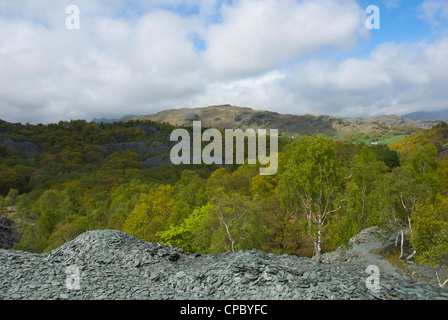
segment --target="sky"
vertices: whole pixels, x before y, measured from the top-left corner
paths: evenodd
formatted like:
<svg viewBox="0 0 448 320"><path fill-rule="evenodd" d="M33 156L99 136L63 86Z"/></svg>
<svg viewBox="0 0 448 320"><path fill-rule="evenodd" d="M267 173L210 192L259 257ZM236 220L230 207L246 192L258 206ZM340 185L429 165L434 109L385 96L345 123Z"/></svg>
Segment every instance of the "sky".
<svg viewBox="0 0 448 320"><path fill-rule="evenodd" d="M323 114L344 117L404 114L419 111L438 111L448 109L448 0L316 0L84 0L0 0L0 120L36 124L83 119L90 121L94 118L120 118L126 115L152 114L166 109L202 107L225 104L292 114ZM365 10L372 5L378 7L377 21L372 19L374 12ZM379 29L368 28L365 21L379 24ZM79 11L66 10L75 6Z"/></svg>

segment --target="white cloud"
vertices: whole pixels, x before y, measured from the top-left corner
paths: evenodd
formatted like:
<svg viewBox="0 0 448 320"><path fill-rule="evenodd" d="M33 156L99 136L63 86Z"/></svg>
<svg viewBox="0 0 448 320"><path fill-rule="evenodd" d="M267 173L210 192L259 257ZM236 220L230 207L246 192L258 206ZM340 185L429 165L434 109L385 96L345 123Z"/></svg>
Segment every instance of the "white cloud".
<svg viewBox="0 0 448 320"><path fill-rule="evenodd" d="M196 101L201 105L222 103L232 103L237 105L274 110L279 112L297 114L327 114L339 116L359 116L387 114L403 114L420 110L442 110L447 108L448 94L446 90L446 81L448 73L448 38L432 43L423 42L404 44L386 43L376 47L366 59L352 58L339 61L331 61L324 59L314 59L308 62L298 62L286 72L274 71L244 79L217 82L207 87L207 92Z"/></svg>
<svg viewBox="0 0 448 320"><path fill-rule="evenodd" d="M418 17L429 22L433 27L437 27L441 25L443 21L448 21L448 2L445 0L425 0L419 7L420 13Z"/></svg>
<svg viewBox="0 0 448 320"><path fill-rule="evenodd" d="M131 113L148 114L168 108L205 106L226 103L281 112L346 115L358 115L407 112L430 108L437 109L447 108L446 78L448 74L448 38L434 43L384 44L379 46L366 58L352 57L337 61L325 57L328 52L342 52L348 54L368 32L364 26L365 12L354 0L285 1L261 0L239 0L233 6L205 0L164 1L122 0L76 1L81 11L81 29L70 31L65 28L65 8L71 1L47 0L41 3L29 0L15 1L0 0L0 118L10 121L31 122L56 122L73 118L116 117ZM199 8L198 14L190 15L163 8L180 5ZM192 41L192 35L199 35L206 43L206 50L198 50Z"/></svg>
<svg viewBox="0 0 448 320"><path fill-rule="evenodd" d="M92 18L89 14L83 15L81 9L81 29L77 31L70 31L65 28L65 10L59 15L60 25L45 26L33 19L0 19L0 84L1 117L17 121L32 121L55 122L70 116L90 119L94 116L111 115L123 115L131 111L151 112L158 103L203 91L203 77L197 73L200 62L194 48L187 35L197 23L190 19L185 19L167 11L154 11L142 16L133 24L126 20L100 17Z"/></svg>
<svg viewBox="0 0 448 320"><path fill-rule="evenodd" d="M219 78L247 76L249 74L255 74L265 72L288 60L306 57L330 46L338 48L347 48L354 45L359 37L366 30L362 26L366 15L354 1L300 1L286 0L282 1L266 0L243 0L233 7L225 5L222 10L223 23L211 26L205 34L209 49L205 54L205 58L210 67L210 71Z"/></svg>
<svg viewBox="0 0 448 320"><path fill-rule="evenodd" d="M387 43L378 46L367 59L352 58L337 62L331 62L324 60L314 60L304 65L297 66L296 71L288 80L292 83L297 90L295 101L300 108L316 113L324 113L343 116L354 115L400 114L420 110L441 110L448 107L448 92L444 89L448 72L448 38L432 43L424 43L402 44Z"/></svg>

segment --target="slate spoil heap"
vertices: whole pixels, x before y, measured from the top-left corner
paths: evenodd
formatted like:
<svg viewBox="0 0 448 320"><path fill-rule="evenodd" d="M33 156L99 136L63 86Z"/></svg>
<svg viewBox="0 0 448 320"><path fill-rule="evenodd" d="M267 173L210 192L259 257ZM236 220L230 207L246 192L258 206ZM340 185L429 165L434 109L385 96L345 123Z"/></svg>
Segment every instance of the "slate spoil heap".
<svg viewBox="0 0 448 320"><path fill-rule="evenodd" d="M116 230L88 231L75 239L48 253L42 254L0 249L0 299L175 299L179 300L188 299L254 299L265 300L286 299L290 300L313 299L365 300L370 299L448 299L448 290L436 286L381 273L380 278L380 287L374 290L366 288L366 280L370 275L365 273L365 269L346 265L317 263L308 258L289 255L275 255L254 250L210 255L189 254L177 248L143 241ZM76 288L74 275L79 276L79 288Z"/></svg>
<svg viewBox="0 0 448 320"><path fill-rule="evenodd" d="M7 249L11 249L15 243L19 240L20 236L16 229L14 220L5 215L4 216L1 212L0 215L0 248Z"/></svg>

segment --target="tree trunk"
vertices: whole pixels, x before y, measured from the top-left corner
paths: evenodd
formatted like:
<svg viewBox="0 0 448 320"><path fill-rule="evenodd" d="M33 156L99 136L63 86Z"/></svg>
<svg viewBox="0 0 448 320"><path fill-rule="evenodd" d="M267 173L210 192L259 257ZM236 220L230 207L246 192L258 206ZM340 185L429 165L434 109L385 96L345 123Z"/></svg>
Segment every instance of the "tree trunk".
<svg viewBox="0 0 448 320"><path fill-rule="evenodd" d="M416 250L414 250L412 254L410 254L407 258L406 256L406 260L410 260L412 258L414 258L412 257L416 254Z"/></svg>
<svg viewBox="0 0 448 320"><path fill-rule="evenodd" d="M317 239L315 245L315 255L313 256L313 260L317 261L319 264L321 261L321 252L322 248L321 244L322 238L322 231L320 226L319 225L317 235Z"/></svg>
<svg viewBox="0 0 448 320"><path fill-rule="evenodd" d="M435 270L438 282L438 285L442 288L448 283L448 279L447 279L442 283L441 279L440 279L438 270L436 268Z"/></svg>
<svg viewBox="0 0 448 320"><path fill-rule="evenodd" d="M401 244L400 248L401 246L400 251L401 249L399 259L402 259L403 255L404 239L404 230L401 230Z"/></svg>

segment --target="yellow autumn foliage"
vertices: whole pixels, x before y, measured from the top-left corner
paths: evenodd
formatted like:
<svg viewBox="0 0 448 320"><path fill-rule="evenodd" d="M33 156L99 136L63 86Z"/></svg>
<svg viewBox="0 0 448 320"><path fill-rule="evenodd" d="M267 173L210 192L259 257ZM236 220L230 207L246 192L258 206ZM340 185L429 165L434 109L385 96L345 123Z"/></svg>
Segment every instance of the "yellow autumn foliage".
<svg viewBox="0 0 448 320"><path fill-rule="evenodd" d="M131 213L127 218L123 226L123 231L129 234L151 242L158 242L161 240L156 236L157 232L165 230L167 226L167 220L174 202L172 197L173 191L173 187L169 185L161 185L152 193L142 195L140 201Z"/></svg>

